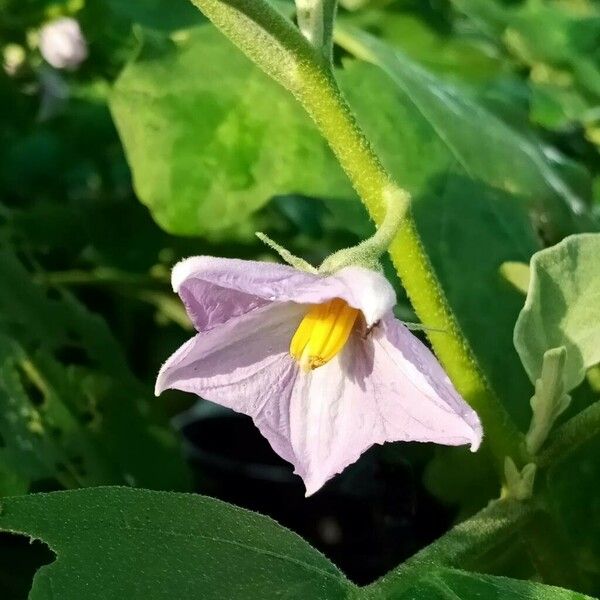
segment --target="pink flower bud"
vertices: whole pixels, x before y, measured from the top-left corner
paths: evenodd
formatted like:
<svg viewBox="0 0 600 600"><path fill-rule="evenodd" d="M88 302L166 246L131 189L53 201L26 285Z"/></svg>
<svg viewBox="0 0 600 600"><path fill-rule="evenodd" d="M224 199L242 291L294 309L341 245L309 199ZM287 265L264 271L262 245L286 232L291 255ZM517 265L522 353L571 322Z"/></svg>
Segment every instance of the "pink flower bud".
<svg viewBox="0 0 600 600"><path fill-rule="evenodd" d="M48 23L40 30L40 50L43 57L49 64L58 69L75 70L88 56L87 44L79 24L75 19L64 17Z"/></svg>

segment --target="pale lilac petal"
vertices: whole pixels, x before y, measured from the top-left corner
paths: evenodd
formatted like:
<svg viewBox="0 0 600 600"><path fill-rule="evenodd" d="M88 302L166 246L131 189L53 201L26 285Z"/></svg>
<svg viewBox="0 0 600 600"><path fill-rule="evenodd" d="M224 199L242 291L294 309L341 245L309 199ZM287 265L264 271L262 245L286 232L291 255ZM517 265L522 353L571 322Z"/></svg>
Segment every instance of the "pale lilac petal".
<svg viewBox="0 0 600 600"><path fill-rule="evenodd" d="M307 497L312 495L329 479L357 460L363 452L375 443L381 443L386 439L376 409L369 375L372 365L372 347L362 342L358 336L353 336L341 353L324 366L309 372L299 371L290 400L290 438L294 456L292 462L305 484Z"/></svg>
<svg viewBox="0 0 600 600"><path fill-rule="evenodd" d="M192 393L252 417L264 436L268 439L274 450L291 463L293 459L287 432L289 398L298 367L289 353L290 340L307 307L290 304L268 306L229 322L220 327L193 337L168 359L159 372L155 389L157 395L166 389L176 389Z"/></svg>
<svg viewBox="0 0 600 600"><path fill-rule="evenodd" d="M336 297L346 300L349 305L362 311L369 326L375 323L394 306L396 300L393 288L382 274L359 267L348 267L328 276L303 272L288 266L278 264L201 256L185 259L176 265L172 274L173 289L179 293L195 326L198 331L207 331L234 318L262 307L271 302L293 302L303 304L318 304Z"/></svg>
<svg viewBox="0 0 600 600"><path fill-rule="evenodd" d="M396 303L396 295L394 289L383 274L366 268L352 266L341 269L334 274L320 280L317 284L300 291L293 299L298 302L313 303L319 303L334 297L342 298L352 307L361 310L369 327L376 323L392 310Z"/></svg>
<svg viewBox="0 0 600 600"><path fill-rule="evenodd" d="M172 271L172 285L175 292L179 293L189 316L197 330L202 332L268 304L278 297L280 289L299 286L312 282L312 275L304 273L289 266L281 264L202 256L185 259L176 264Z"/></svg>
<svg viewBox="0 0 600 600"><path fill-rule="evenodd" d="M477 414L460 396L432 352L399 321L389 315L371 334L374 348L373 369L371 379L379 411L385 416L385 436L387 440L409 440L452 445L471 444L471 451L477 451L482 439L482 428Z"/></svg>
<svg viewBox="0 0 600 600"><path fill-rule="evenodd" d="M325 365L311 372L298 374L290 402L290 433L296 471L304 480L308 496L314 493L329 479L357 460L361 454L374 444L382 444L387 441L408 441L433 442L449 445L471 444L472 451L478 447L482 434L478 416L460 397L429 350L400 323L389 316L365 340L355 333L341 354Z"/></svg>

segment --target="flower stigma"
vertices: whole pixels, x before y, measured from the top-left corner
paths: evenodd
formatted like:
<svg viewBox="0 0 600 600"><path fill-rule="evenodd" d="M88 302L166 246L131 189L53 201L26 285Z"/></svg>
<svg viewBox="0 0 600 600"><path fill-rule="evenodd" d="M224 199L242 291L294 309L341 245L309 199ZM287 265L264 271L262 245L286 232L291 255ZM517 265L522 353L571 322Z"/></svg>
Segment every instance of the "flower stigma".
<svg viewBox="0 0 600 600"><path fill-rule="evenodd" d="M302 369L306 371L312 370L323 366L333 358L342 350L349 338L360 312L359 310L351 307L343 299L335 298L325 303L313 306L304 317L291 340L290 347L290 355L299 362Z"/></svg>

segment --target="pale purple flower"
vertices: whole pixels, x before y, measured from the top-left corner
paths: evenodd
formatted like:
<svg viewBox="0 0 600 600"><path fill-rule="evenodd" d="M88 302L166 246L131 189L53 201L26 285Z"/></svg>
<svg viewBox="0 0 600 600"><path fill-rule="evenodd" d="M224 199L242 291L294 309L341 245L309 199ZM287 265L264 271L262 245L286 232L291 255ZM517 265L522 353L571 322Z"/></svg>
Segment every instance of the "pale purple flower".
<svg viewBox="0 0 600 600"><path fill-rule="evenodd" d="M170 388L190 392L249 416L279 455L292 464L305 483L307 496L318 490L326 481L354 462L369 447L389 441L414 441L456 445L470 444L474 452L482 441L482 427L476 414L462 399L433 355L391 312L396 301L394 290L382 274L360 267L347 267L327 276L301 271L285 265L201 256L187 259L175 265L172 275L173 288L179 294L198 333L171 356L163 366L156 381L156 394Z"/></svg>
<svg viewBox="0 0 600 600"><path fill-rule="evenodd" d="M87 44L79 24L75 19L68 17L61 17L46 24L41 28L39 45L41 54L49 64L58 69L74 70L87 58L88 54Z"/></svg>

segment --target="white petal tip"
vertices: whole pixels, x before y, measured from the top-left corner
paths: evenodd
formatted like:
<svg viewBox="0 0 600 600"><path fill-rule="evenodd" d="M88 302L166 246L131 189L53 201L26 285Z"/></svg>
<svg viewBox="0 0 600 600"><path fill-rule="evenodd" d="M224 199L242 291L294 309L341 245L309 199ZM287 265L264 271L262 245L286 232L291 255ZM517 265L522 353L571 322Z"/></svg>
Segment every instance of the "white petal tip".
<svg viewBox="0 0 600 600"><path fill-rule="evenodd" d="M483 437L483 433L480 427L475 431L474 430L474 435L471 439L470 444L470 451L474 453L477 452L481 445Z"/></svg>
<svg viewBox="0 0 600 600"><path fill-rule="evenodd" d="M201 268L204 257L199 256L197 257L190 257L180 260L173 268L171 274L171 284L174 292L178 293L181 286L185 280L189 278L191 274L197 271Z"/></svg>
<svg viewBox="0 0 600 600"><path fill-rule="evenodd" d="M316 486L313 485L309 486L305 484L305 498L308 498L315 494L315 493L321 489L322 485Z"/></svg>
<svg viewBox="0 0 600 600"><path fill-rule="evenodd" d="M297 475L302 478L305 488L305 492L304 496L307 498L313 495L321 489L326 481L327 480L320 480L308 478L306 480L296 468L293 473Z"/></svg>
<svg viewBox="0 0 600 600"><path fill-rule="evenodd" d="M164 383L164 379L163 372L162 368L157 377L154 389L154 393L155 397L157 397L161 395L167 388L167 387Z"/></svg>

